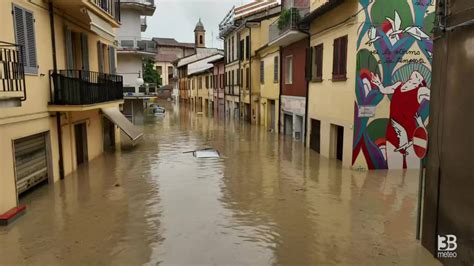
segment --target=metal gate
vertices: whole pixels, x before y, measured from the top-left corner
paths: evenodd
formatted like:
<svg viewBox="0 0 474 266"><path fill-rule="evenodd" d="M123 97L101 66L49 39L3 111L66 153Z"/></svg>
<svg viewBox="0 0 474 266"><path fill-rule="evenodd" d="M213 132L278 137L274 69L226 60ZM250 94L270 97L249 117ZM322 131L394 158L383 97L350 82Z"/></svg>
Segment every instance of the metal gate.
<svg viewBox="0 0 474 266"><path fill-rule="evenodd" d="M48 167L46 139L46 132L15 140L14 142L15 164L15 170L17 193L20 194L26 191L41 182L48 179Z"/></svg>

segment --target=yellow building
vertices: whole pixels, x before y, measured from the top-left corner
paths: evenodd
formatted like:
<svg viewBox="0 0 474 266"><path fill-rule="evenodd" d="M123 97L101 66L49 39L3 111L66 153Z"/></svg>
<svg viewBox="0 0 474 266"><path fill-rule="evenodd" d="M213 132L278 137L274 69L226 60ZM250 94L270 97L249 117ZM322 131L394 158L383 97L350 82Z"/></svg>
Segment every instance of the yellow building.
<svg viewBox="0 0 474 266"><path fill-rule="evenodd" d="M114 148L120 141L120 131L113 123L125 128L127 134L136 140L141 133L129 123L121 114L118 107L123 101L123 84L121 76L114 75L116 66L115 28L120 27L119 16L116 12L115 1L97 0L54 0L49 2L40 0L23 1L19 0L8 1L0 1L0 52L0 67L8 71L0 73L0 104L0 214L18 206L18 195L42 182L54 183L75 170L79 165L95 158L108 148ZM23 50L23 57L5 57L5 53L12 53ZM17 84L14 87L1 84ZM24 69L24 79L22 73L18 69Z"/></svg>
<svg viewBox="0 0 474 266"><path fill-rule="evenodd" d="M311 75L308 98L307 135L307 142L310 147L324 156L341 160L344 166L365 169L389 169L418 168L420 164L414 149L414 133L417 128L427 127L431 76L431 57L432 41L430 35L435 15L433 5L419 5L411 1L374 0L370 1L312 1L311 12L302 22L310 23L311 47L312 54Z"/></svg>
<svg viewBox="0 0 474 266"><path fill-rule="evenodd" d="M258 91L260 96L258 111L259 119L259 124L274 132L278 132L279 110L280 82L280 51L279 46L268 46L269 30L269 26L278 19L277 17L269 19L263 20L259 29L260 31L258 35L260 48L255 51L255 60L258 66L258 74L255 88L259 87Z"/></svg>

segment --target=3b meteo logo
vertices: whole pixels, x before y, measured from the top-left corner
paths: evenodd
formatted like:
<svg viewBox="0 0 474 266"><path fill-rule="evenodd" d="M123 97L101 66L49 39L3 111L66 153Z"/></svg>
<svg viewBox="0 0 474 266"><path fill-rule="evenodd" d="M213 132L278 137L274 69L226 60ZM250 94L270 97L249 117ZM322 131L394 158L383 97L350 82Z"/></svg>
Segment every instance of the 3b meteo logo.
<svg viewBox="0 0 474 266"><path fill-rule="evenodd" d="M437 254L438 258L456 258L458 254L454 251L457 249L457 245L456 240L457 242L457 237L454 235L450 234L448 235L438 235L438 250Z"/></svg>

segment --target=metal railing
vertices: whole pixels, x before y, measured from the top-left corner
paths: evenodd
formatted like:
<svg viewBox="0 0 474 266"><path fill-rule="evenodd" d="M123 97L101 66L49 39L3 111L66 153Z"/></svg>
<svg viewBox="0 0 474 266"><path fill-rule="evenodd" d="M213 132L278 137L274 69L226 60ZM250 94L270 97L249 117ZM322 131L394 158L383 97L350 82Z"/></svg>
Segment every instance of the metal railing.
<svg viewBox="0 0 474 266"><path fill-rule="evenodd" d="M23 96L21 100L26 100L26 88L24 68L23 59L23 50L22 46L16 44L5 42L0 41L0 92L23 92Z"/></svg>
<svg viewBox="0 0 474 266"><path fill-rule="evenodd" d="M123 76L110 74L89 71L79 70L61 70L55 71L51 70L50 73L51 83L53 87L52 92L51 103L58 105L79 105L94 104L104 102L119 100L123 99Z"/></svg>
<svg viewBox="0 0 474 266"><path fill-rule="evenodd" d="M125 37L121 38L120 36L119 41L119 50L128 51L126 50L135 51L139 51L151 53L157 53L157 49L156 42L155 42L151 40L142 40L136 37Z"/></svg>
<svg viewBox="0 0 474 266"><path fill-rule="evenodd" d="M92 3L101 9L105 12L113 17L116 21L120 21L120 1L122 0L90 0Z"/></svg>
<svg viewBox="0 0 474 266"><path fill-rule="evenodd" d="M304 16L309 13L309 8L300 8L294 7L283 10L278 20L274 21L269 27L269 43L279 38L288 32L294 30L301 30L299 23Z"/></svg>

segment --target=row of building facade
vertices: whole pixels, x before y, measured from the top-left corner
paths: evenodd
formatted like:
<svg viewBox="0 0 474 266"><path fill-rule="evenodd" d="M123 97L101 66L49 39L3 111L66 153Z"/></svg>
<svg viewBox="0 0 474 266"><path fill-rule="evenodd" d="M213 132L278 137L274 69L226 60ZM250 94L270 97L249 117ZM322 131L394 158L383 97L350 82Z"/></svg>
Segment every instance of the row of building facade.
<svg viewBox="0 0 474 266"><path fill-rule="evenodd" d="M106 150L125 145L134 145L143 133L125 117L136 99L127 99L127 87L132 87L134 92L139 90L143 58L155 57L154 42L141 40L141 32L146 29L146 16L152 15L156 8L153 0L67 0L10 0L0 2L0 109L0 218L0 223L22 210L19 206L19 195L42 183L52 183L65 178L82 164L95 158ZM137 97L137 101L142 101L142 110L144 97Z"/></svg>
<svg viewBox="0 0 474 266"><path fill-rule="evenodd" d="M420 160L417 153L423 146L423 139L414 139L414 133L417 128L426 128L428 123L431 76L432 48L433 42L431 37L435 16L435 1L385 0L363 1L333 0L302 0L284 1L263 0L232 8L219 25L220 38L224 41L224 50L185 57L175 62L178 72L180 101L195 106L197 111L210 110L215 114L230 119L240 119L303 142L310 148L324 156L341 160L344 166L360 169L394 169L419 168ZM196 27L198 34L205 33L200 27Z"/></svg>

